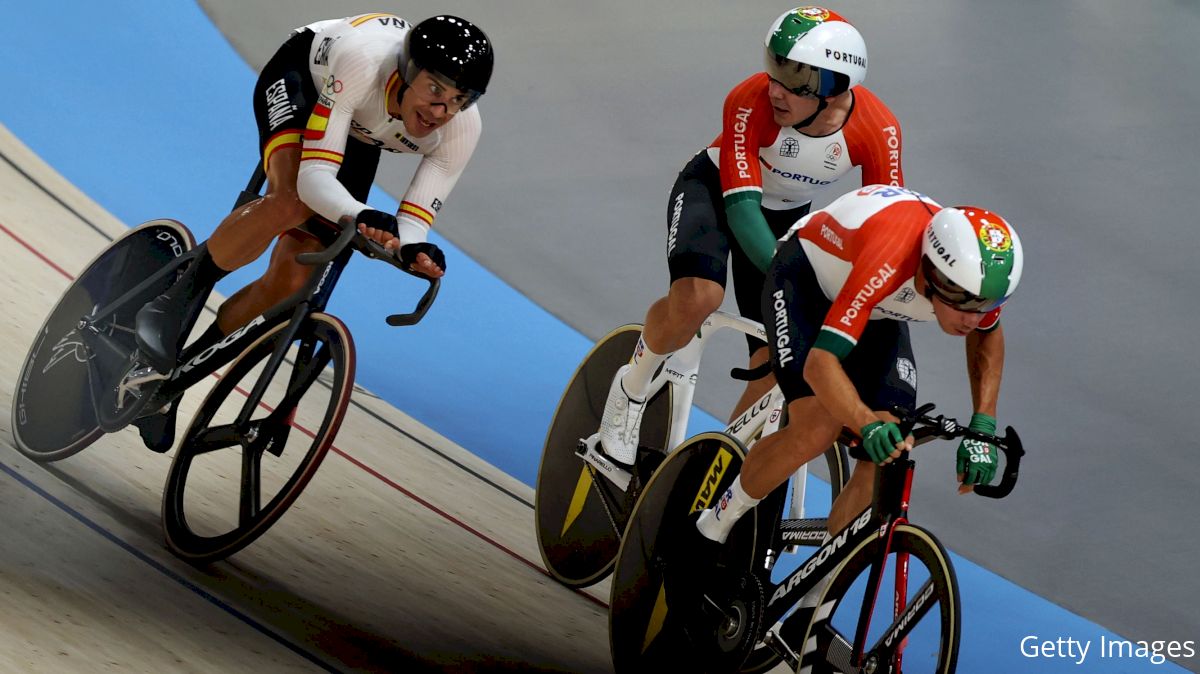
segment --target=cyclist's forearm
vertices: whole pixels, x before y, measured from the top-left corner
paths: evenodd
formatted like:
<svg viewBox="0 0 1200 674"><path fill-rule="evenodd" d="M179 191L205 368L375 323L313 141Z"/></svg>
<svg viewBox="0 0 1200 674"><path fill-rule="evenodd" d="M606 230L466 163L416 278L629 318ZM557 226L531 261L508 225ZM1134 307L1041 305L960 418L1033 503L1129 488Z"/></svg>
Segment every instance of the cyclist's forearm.
<svg viewBox="0 0 1200 674"><path fill-rule="evenodd" d="M966 339L966 357L974 410L995 417L1004 361L1005 349L1002 325L997 325L995 329L985 332L976 331L969 334Z"/></svg>

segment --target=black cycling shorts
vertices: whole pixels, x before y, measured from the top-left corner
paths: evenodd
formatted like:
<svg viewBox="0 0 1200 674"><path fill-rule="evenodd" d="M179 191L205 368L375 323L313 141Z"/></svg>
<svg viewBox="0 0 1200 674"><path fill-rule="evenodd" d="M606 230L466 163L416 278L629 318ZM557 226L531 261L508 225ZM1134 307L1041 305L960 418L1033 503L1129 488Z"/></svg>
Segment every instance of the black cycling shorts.
<svg viewBox="0 0 1200 674"><path fill-rule="evenodd" d="M253 97L254 111L259 133L260 156L265 160L269 151L282 142L299 142L318 97L308 64L309 52L315 33L306 29L295 34L282 45L263 68L255 85ZM347 141L343 162L337 176L339 181L355 199L366 204L381 156L379 147L349 137ZM299 228L329 244L336 236L337 228L322 217L316 216Z"/></svg>
<svg viewBox="0 0 1200 674"><path fill-rule="evenodd" d="M787 402L814 395L803 374L805 360L832 305L821 289L812 266L797 237L791 237L779 250L768 272L762 295L761 311L764 316L772 368ZM872 409L887 411L896 405L910 410L915 408L917 375L907 322L890 319L875 319L870 321L855 347L841 363L863 402Z"/></svg>
<svg viewBox="0 0 1200 674"><path fill-rule="evenodd" d="M724 207L719 172L705 150L696 154L681 171L671 191L667 212L668 231L667 254L671 283L681 278L701 278L718 283L723 289L727 287L727 268L731 256L735 298L739 313L744 317L761 322L759 299L765 277L743 252L730 228ZM809 203L799 207L782 211L762 209L775 238L782 236L794 223L809 212ZM747 337L751 354L761 346L757 338Z"/></svg>

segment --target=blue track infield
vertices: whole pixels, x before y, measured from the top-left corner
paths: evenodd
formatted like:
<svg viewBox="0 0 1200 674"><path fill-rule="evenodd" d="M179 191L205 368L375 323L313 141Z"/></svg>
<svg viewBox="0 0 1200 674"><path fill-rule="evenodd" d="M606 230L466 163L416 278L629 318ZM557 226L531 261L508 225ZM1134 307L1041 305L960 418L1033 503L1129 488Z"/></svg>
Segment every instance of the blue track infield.
<svg viewBox="0 0 1200 674"><path fill-rule="evenodd" d="M69 180L128 225L163 216L183 220L203 241L228 210L256 162L256 136L249 97L255 76L193 2L68 2L20 3L8 10L0 35L11 73L0 121ZM533 484L545 430L564 383L591 344L582 335L541 309L437 235L432 239L447 250L449 272L437 305L417 329L389 329L382 321L387 314L407 310L422 287L388 267L359 260L348 267L329 310L351 325L359 355L358 382L432 428L526 483ZM1101 646L1120 637L1033 594L957 555L954 560L963 592L964 636L959 672L1108 672L1185 671L1173 664L1157 665L1158 657L1103 657ZM233 274L219 288L229 294L260 274L265 260ZM695 429L716 427L714 418L697 411L692 418ZM396 203L377 189L371 203L394 210ZM1069 656L1067 638L1091 646L1081 663L1077 645ZM441 217L455 218L454 201L472 198L456 192ZM814 501L829 499L823 487L811 490ZM1030 656L1043 641L1055 642L1053 648Z"/></svg>

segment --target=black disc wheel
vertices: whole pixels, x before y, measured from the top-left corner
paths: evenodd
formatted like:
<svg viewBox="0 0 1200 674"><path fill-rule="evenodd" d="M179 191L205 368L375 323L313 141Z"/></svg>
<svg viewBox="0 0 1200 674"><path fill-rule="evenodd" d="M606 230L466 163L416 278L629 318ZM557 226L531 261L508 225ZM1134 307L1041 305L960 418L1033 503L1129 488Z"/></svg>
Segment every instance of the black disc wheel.
<svg viewBox="0 0 1200 674"><path fill-rule="evenodd" d="M35 336L20 373L13 400L12 425L16 448L24 455L38 462L58 461L84 449L107 430L115 430L132 420L132 413L152 386L137 386L123 391L119 410L116 385L129 370L130 355L136 348L132 329L134 316L143 303L163 291L173 280L172 276L128 301L117 312L94 323L86 341L80 331L80 320L125 294L194 246L194 238L184 225L172 220L154 220L133 228L102 251L67 288Z"/></svg>

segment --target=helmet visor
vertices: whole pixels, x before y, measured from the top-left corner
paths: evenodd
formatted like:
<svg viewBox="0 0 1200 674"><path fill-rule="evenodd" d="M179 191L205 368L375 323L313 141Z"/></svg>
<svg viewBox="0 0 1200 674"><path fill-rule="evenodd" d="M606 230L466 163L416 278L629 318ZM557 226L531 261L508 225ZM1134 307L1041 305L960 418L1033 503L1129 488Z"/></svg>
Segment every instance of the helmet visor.
<svg viewBox="0 0 1200 674"><path fill-rule="evenodd" d="M922 270L928 288L946 303L961 311L976 313L987 313L1004 304L1008 298L992 299L976 295L964 289L943 273L932 261L928 256L922 256Z"/></svg>
<svg viewBox="0 0 1200 674"><path fill-rule="evenodd" d="M839 95L849 89L849 78L844 74L788 59L775 53L768 47L765 58L766 71L770 78L778 82L794 94L801 96L822 98Z"/></svg>

